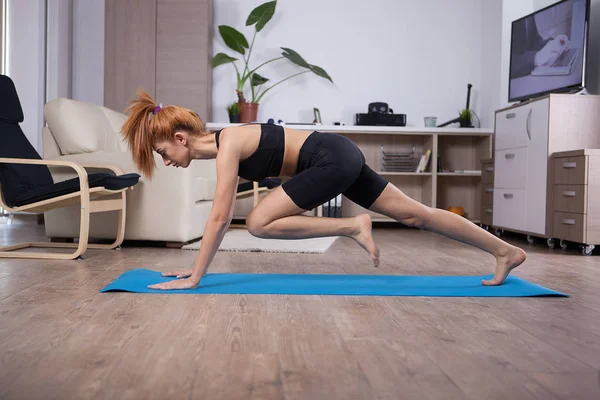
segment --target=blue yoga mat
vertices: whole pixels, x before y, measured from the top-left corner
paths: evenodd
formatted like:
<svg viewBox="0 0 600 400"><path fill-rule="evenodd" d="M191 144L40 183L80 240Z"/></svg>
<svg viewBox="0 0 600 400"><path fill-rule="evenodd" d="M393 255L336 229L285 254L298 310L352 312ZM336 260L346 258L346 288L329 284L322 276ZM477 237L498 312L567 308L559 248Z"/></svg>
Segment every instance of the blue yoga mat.
<svg viewBox="0 0 600 400"><path fill-rule="evenodd" d="M134 269L124 273L111 283L102 289L101 292L120 291L140 293L216 294L279 294L302 295L343 295L366 296L435 296L458 297L486 297L569 296L529 282L516 276L509 276L503 285L491 287L482 285L481 279L490 279L493 275L477 276L407 276L385 275L335 275L313 274L254 274L220 273L208 274L203 277L199 287L194 289L164 291L149 289L148 285L169 281L174 277L163 277L160 272L144 269Z"/></svg>

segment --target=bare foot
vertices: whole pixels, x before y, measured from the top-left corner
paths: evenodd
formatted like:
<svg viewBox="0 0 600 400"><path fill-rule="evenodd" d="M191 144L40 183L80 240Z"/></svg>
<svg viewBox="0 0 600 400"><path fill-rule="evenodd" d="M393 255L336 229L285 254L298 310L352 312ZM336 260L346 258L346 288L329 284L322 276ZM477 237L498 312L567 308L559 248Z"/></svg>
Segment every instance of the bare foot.
<svg viewBox="0 0 600 400"><path fill-rule="evenodd" d="M526 258L526 253L522 249L512 246L496 257L497 263L494 277L490 280L482 280L482 285L492 286L499 285L503 283L510 272L524 262Z"/></svg>
<svg viewBox="0 0 600 400"><path fill-rule="evenodd" d="M379 263L379 250L372 238L372 228L371 219L368 214L362 214L355 217L356 222L357 226L357 233L352 236L353 239L357 241L359 245L369 253L373 262L374 267L378 267Z"/></svg>

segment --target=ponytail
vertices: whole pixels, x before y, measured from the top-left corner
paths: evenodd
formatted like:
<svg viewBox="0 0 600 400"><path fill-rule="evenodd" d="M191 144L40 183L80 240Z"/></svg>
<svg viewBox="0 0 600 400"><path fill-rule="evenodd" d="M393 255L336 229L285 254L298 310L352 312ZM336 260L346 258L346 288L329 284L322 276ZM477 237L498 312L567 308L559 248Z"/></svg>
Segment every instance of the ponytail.
<svg viewBox="0 0 600 400"><path fill-rule="evenodd" d="M150 95L145 90L141 89L136 93L137 98L131 101L127 111L129 115L122 128L123 133L131 151L133 160L137 168L146 176L151 178L156 165L153 154L153 146L155 141L162 140L173 140L175 132L184 131L191 135L199 134L205 131L204 126L197 114L191 110L177 106L158 107Z"/></svg>

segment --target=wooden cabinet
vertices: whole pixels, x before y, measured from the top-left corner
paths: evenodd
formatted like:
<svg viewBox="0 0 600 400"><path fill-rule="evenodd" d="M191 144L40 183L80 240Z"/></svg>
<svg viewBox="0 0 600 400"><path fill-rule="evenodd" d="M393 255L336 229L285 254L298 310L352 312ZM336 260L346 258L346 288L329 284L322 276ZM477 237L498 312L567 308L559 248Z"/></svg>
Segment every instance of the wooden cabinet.
<svg viewBox="0 0 600 400"><path fill-rule="evenodd" d="M566 247L568 241L582 244L582 253L589 256L596 245L600 244L600 204L598 200L600 193L600 149L584 149L574 151L554 153L553 158L554 179L553 184L553 237L559 239L561 247Z"/></svg>
<svg viewBox="0 0 600 400"><path fill-rule="evenodd" d="M560 94L551 94L540 98L497 111L495 117L493 226L498 230L508 230L528 234L531 242L533 236L549 238L548 244L552 247L553 226L558 222L554 217L554 174L573 176L579 172L576 167L568 171L556 170L550 160L555 152L573 150L586 147L600 147L600 96Z"/></svg>
<svg viewBox="0 0 600 400"><path fill-rule="evenodd" d="M197 112L204 122L211 119L212 87L212 63L213 19L212 0L105 0L105 49L104 106L118 111L124 112L138 89L143 87L158 103L179 105Z"/></svg>
<svg viewBox="0 0 600 400"><path fill-rule="evenodd" d="M495 200L494 225L542 235L545 235L546 182L548 156L547 152L549 99L546 98L521 107L500 112L496 115L495 185L496 193Z"/></svg>

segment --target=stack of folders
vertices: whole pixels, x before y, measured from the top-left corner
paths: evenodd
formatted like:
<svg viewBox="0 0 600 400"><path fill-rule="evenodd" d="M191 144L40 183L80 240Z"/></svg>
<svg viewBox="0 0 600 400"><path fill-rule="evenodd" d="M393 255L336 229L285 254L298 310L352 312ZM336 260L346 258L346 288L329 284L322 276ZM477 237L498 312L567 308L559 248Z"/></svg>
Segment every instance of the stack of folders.
<svg viewBox="0 0 600 400"><path fill-rule="evenodd" d="M413 172L415 168L414 148L411 152L395 152L385 151L383 145L381 147L381 170L388 172Z"/></svg>
<svg viewBox="0 0 600 400"><path fill-rule="evenodd" d="M341 194L332 199L322 205L323 213L323 217L341 218L342 214L342 194Z"/></svg>

